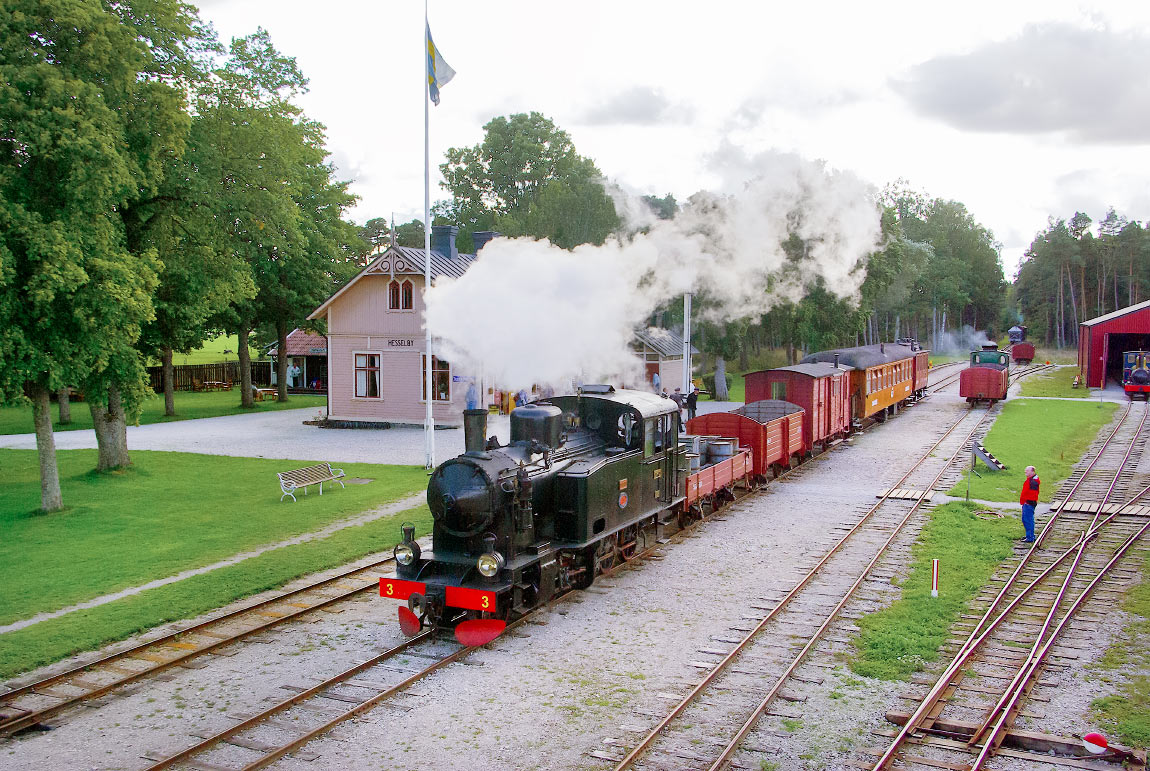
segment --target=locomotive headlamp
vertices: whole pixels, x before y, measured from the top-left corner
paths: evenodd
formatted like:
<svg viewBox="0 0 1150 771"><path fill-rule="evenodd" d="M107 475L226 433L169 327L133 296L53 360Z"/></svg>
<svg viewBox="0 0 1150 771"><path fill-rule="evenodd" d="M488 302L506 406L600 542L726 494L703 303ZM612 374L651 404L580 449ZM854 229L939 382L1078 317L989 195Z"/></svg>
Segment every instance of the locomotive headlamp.
<svg viewBox="0 0 1150 771"><path fill-rule="evenodd" d="M477 569L483 577L491 578L497 575L503 567L504 563L504 559L500 553L496 552L481 554L477 561Z"/></svg>
<svg viewBox="0 0 1150 771"><path fill-rule="evenodd" d="M416 559L418 555L418 544L400 543L394 549L393 553L396 560L400 565L407 566L411 565Z"/></svg>
<svg viewBox="0 0 1150 771"><path fill-rule="evenodd" d="M421 551L419 546L414 537L415 527L413 523L408 522L401 524L401 529L403 541L394 548L393 553L396 560L400 565L409 566L419 559Z"/></svg>
<svg viewBox="0 0 1150 771"><path fill-rule="evenodd" d="M477 568L481 575L487 578L495 577L502 569L505 563L503 556L496 550L495 545L496 538L492 535L487 535L484 540L485 553L480 555L476 564Z"/></svg>

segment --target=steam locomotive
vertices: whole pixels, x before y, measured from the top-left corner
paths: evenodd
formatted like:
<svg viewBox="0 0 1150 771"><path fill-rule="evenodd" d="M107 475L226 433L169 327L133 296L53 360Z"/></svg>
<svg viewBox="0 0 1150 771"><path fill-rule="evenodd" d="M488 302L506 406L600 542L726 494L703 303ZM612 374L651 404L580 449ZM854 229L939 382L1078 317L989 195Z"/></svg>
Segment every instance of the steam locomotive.
<svg viewBox="0 0 1150 771"><path fill-rule="evenodd" d="M426 497L433 517L433 552L421 552L410 523L402 526L403 541L396 546L397 578L381 580L380 595L407 601L399 610L401 629L410 636L425 627L454 626L457 639L466 644L481 644L499 635L508 620L542 604L562 590L589 587L597 573L633 556L646 529L684 501L680 481L686 469L686 449L679 446L679 409L671 400L649 393L588 384L576 395L554 397L514 409L510 417L511 442L503 447L493 438L485 443L486 411L465 410L465 453L438 466L430 480Z"/></svg>
<svg viewBox="0 0 1150 771"><path fill-rule="evenodd" d="M1123 353L1123 368L1122 381L1124 389L1130 399L1134 399L1136 394L1141 394L1143 399L1150 401L1150 352L1144 351L1131 351Z"/></svg>

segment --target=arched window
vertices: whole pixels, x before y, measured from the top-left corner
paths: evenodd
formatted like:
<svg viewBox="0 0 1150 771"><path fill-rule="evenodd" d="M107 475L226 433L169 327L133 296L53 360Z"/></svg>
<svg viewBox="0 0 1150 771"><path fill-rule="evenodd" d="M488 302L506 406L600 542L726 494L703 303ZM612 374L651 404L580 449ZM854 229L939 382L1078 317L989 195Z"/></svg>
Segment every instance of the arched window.
<svg viewBox="0 0 1150 771"><path fill-rule="evenodd" d="M402 309L407 310L413 309L413 285L411 281L404 281L402 285Z"/></svg>
<svg viewBox="0 0 1150 771"><path fill-rule="evenodd" d="M389 283L388 290L388 309L393 310L400 309L400 285L398 281L393 280Z"/></svg>

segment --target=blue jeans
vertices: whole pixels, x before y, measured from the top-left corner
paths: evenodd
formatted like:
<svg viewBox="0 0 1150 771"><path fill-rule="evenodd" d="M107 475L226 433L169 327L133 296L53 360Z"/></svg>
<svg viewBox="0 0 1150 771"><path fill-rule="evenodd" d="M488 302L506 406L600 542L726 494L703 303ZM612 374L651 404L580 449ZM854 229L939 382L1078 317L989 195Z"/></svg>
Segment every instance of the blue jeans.
<svg viewBox="0 0 1150 771"><path fill-rule="evenodd" d="M1035 523L1035 504L1029 502L1022 505L1022 520L1026 533L1025 537L1027 541L1031 542L1035 541L1034 527Z"/></svg>

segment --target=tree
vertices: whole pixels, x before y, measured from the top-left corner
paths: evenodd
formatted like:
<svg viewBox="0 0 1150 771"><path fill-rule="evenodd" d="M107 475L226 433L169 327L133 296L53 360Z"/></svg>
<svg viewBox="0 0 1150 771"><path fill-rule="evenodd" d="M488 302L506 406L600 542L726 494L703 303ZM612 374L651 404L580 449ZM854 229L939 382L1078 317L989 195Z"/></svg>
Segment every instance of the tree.
<svg viewBox="0 0 1150 771"><path fill-rule="evenodd" d="M577 154L569 135L538 112L494 118L484 126L484 141L472 147L448 149L446 162L440 166L445 181L444 186L452 195L449 210L441 213L463 230L462 238L477 230L498 230L509 235L524 235L552 239L556 244L571 246L583 243L601 243L618 224L614 206L599 182L602 176L592 161Z"/></svg>
<svg viewBox="0 0 1150 771"><path fill-rule="evenodd" d="M33 403L41 472L41 505L48 512L62 507L48 405L49 391L80 383L99 400L115 386L139 376L139 363L129 352L152 313L151 298L157 267L154 251L135 243L132 213L137 202L154 194L167 159L181 152L189 123L179 79L191 55L195 26L190 7L173 0L130 1L109 5L93 0L13 0L0 9L0 337L0 398L11 403L27 396Z"/></svg>

